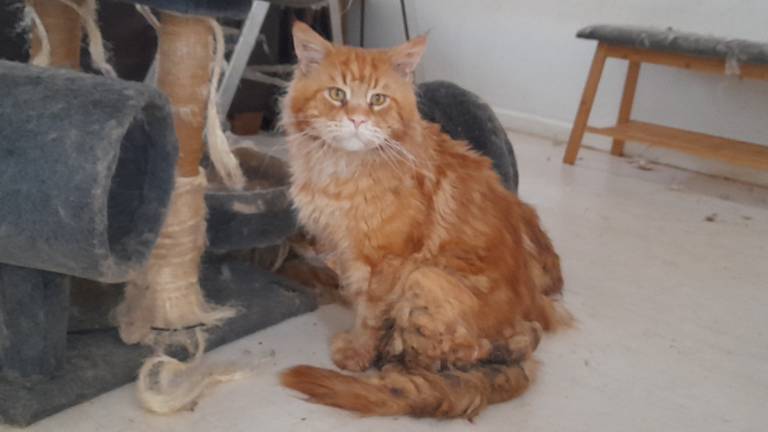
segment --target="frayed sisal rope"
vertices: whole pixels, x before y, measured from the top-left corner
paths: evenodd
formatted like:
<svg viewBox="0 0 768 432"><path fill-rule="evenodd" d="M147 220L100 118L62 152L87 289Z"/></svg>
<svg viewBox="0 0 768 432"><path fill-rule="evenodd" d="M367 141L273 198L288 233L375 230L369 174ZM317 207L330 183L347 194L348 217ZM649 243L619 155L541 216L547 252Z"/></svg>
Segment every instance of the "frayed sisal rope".
<svg viewBox="0 0 768 432"><path fill-rule="evenodd" d="M169 414L192 406L207 389L220 382L242 378L248 374L243 368L206 366L201 362L205 348L205 337L201 325L216 326L237 313L235 308L211 305L205 301L199 283L199 263L206 244L206 211L204 197L207 184L205 174L201 169L197 177L177 177L167 217L144 274L126 285L125 299L114 312L121 338L127 343L141 343L155 347L155 355L147 359L139 372L136 389L138 399L144 408L154 413ZM165 348L180 344L194 355L190 362L185 363L166 355Z"/></svg>
<svg viewBox="0 0 768 432"><path fill-rule="evenodd" d="M159 29L160 25L159 21L155 15L154 15L149 7L145 5L136 4L135 6L136 10L140 13L155 30L156 31Z"/></svg>
<svg viewBox="0 0 768 432"><path fill-rule="evenodd" d="M34 57L30 59L30 64L44 67L49 66L51 57L51 49L48 34L42 21L33 6L27 3L24 10L24 20L25 26L31 26L33 30L37 35L40 41L40 50Z"/></svg>
<svg viewBox="0 0 768 432"><path fill-rule="evenodd" d="M77 12L86 31L89 42L89 52L93 66L106 76L116 78L117 74L112 67L107 61L102 36L98 26L96 17L97 13L96 0L85 0L82 6L79 5L69 0L57 0L71 8Z"/></svg>
<svg viewBox="0 0 768 432"><path fill-rule="evenodd" d="M199 325L217 325L236 314L236 308L211 305L205 301L199 283L199 262L206 245L206 212L204 196L207 184L205 174L202 169L197 177L177 177L166 220L143 274L127 284L124 300L115 311L115 318L119 326L120 335L123 341L130 344L148 341L153 329L176 329Z"/></svg>
<svg viewBox="0 0 768 432"><path fill-rule="evenodd" d="M139 372L136 389L138 399L144 408L157 414L169 414L192 407L205 392L218 383L240 379L248 376L254 371L242 365L216 366L208 366L204 364L203 359L205 344L205 335L202 329L197 329L158 335L165 340L155 342L155 346L162 347L178 344L185 345L190 353L194 352L192 359L186 363L182 362L163 353L162 349L158 349L154 355L146 360ZM273 351L257 359L257 363L274 355ZM194 339L187 332L194 331ZM182 333L179 340L175 333Z"/></svg>
<svg viewBox="0 0 768 432"><path fill-rule="evenodd" d="M225 46L222 28L217 21L211 18L206 18L213 31L215 55L207 106L206 131L206 139L211 160L219 175L227 186L233 189L242 189L245 184L245 179L238 161L232 151L221 125L217 103L218 86L224 59Z"/></svg>
<svg viewBox="0 0 768 432"><path fill-rule="evenodd" d="M270 271L277 272L282 266L285 262L288 256L291 251L291 245L286 241L281 244L277 254L276 259L271 268Z"/></svg>

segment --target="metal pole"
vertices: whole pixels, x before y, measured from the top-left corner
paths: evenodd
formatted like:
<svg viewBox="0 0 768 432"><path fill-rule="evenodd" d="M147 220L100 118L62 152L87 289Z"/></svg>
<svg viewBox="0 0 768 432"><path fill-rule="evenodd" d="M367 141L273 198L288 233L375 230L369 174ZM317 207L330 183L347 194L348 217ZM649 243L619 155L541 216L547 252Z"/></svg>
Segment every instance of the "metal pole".
<svg viewBox="0 0 768 432"><path fill-rule="evenodd" d="M400 0L404 31L406 40L410 40L409 28L408 25L407 17L406 13L405 0Z"/></svg>
<svg viewBox="0 0 768 432"><path fill-rule="evenodd" d="M360 44L359 42L360 47L364 47L364 40L365 16L365 12L366 0L361 0L360 19L360 32L359 36Z"/></svg>

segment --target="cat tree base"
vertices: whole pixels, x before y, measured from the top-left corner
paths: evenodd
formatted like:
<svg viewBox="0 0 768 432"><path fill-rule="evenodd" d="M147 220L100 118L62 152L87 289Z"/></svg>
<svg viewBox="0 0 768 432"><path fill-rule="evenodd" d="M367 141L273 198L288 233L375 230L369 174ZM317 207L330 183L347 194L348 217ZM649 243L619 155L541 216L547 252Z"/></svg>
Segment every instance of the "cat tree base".
<svg viewBox="0 0 768 432"><path fill-rule="evenodd" d="M53 378L30 382L21 382L0 378L0 424L23 427L133 381L144 359L151 354L150 349L139 345L128 346L122 343L115 329L69 334L63 364ZM201 278L201 284L208 299L216 304L235 305L241 307L241 313L225 322L221 327L210 329L207 344L209 350L245 336L294 316L312 311L317 306L314 298L307 289L268 272L261 271L242 263L211 263L204 266Z"/></svg>

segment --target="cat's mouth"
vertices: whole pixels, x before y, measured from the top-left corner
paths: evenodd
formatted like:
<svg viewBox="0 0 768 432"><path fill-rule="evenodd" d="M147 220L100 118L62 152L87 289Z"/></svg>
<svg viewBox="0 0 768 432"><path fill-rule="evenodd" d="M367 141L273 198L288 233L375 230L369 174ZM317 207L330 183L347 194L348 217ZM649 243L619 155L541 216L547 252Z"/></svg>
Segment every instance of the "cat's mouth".
<svg viewBox="0 0 768 432"><path fill-rule="evenodd" d="M363 152L375 149L379 146L382 140L383 133L377 128L370 125L364 125L359 128L348 127L343 125L334 125L323 130L323 140L336 149L349 152Z"/></svg>
<svg viewBox="0 0 768 432"><path fill-rule="evenodd" d="M336 135L326 141L334 147L338 149L350 152L360 152L369 150L376 147L376 143L364 134L359 131L352 131L350 132Z"/></svg>
<svg viewBox="0 0 768 432"><path fill-rule="evenodd" d="M366 143L364 139L357 134L349 137L340 138L337 142L337 145L341 147L342 149L353 152L365 151L372 147Z"/></svg>

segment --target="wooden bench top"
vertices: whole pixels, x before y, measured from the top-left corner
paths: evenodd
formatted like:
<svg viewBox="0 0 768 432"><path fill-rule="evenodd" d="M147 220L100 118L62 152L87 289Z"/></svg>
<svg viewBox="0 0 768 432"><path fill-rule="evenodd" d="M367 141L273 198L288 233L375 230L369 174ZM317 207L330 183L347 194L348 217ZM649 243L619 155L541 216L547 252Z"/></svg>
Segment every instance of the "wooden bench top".
<svg viewBox="0 0 768 432"><path fill-rule="evenodd" d="M768 65L768 43L737 39L730 39L694 33L682 32L672 29L663 29L647 27L612 25L593 25L582 29L576 34L579 38L596 40L610 44L703 57L723 59L741 64Z"/></svg>

